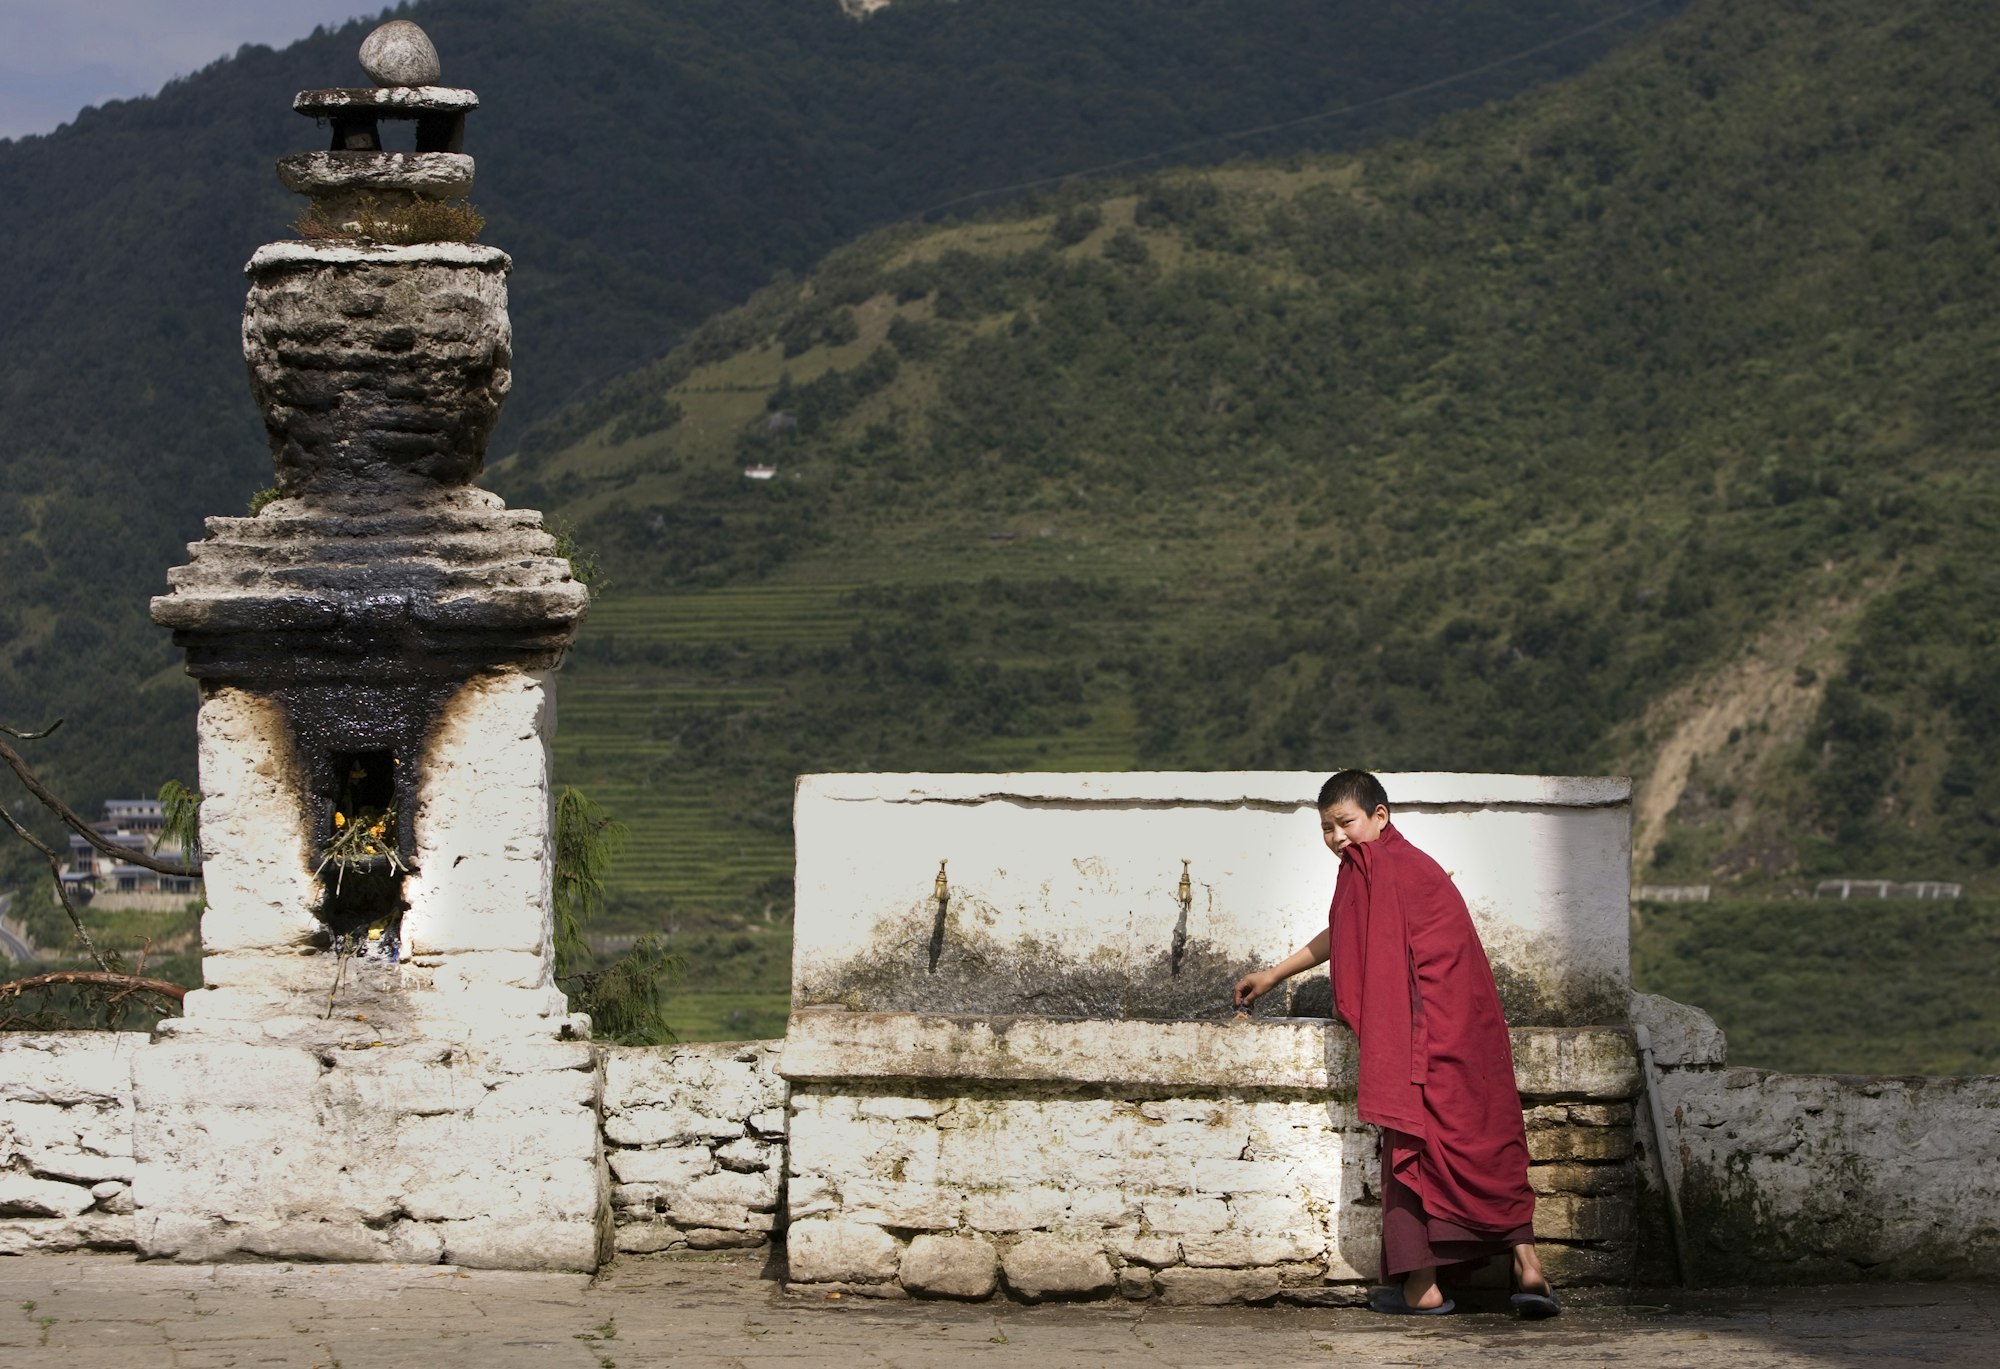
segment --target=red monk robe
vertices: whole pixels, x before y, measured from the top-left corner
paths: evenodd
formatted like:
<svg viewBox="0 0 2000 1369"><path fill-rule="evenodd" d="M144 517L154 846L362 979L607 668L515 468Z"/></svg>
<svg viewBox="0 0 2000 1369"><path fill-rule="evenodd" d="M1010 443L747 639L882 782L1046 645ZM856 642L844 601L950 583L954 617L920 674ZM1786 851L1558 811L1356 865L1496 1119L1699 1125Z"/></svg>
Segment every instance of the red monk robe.
<svg viewBox="0 0 2000 1369"><path fill-rule="evenodd" d="M1345 846L1330 915L1331 970L1337 1011L1359 1038L1359 1117L1383 1128L1384 1277L1495 1255L1532 1239L1534 1197L1527 1180L1528 1155L1508 1032L1491 969L1460 893L1435 861L1407 841L1391 822L1377 840Z"/></svg>

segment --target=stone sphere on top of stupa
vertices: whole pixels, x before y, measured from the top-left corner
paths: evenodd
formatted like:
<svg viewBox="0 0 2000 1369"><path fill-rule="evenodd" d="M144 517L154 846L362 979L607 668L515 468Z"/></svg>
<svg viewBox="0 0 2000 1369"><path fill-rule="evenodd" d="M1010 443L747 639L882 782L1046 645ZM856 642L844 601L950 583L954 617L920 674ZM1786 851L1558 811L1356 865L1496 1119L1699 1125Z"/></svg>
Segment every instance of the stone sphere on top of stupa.
<svg viewBox="0 0 2000 1369"><path fill-rule="evenodd" d="M391 20L374 29L362 43L358 56L364 71L376 87L416 87L436 84L441 76L441 63L434 45L420 26L408 20Z"/></svg>

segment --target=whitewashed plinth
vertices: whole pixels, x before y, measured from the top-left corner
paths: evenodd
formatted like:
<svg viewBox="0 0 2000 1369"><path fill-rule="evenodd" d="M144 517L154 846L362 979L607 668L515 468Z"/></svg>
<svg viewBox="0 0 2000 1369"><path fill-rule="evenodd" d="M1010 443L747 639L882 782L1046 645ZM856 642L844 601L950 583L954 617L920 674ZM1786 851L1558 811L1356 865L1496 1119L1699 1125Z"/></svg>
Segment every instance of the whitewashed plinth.
<svg viewBox="0 0 2000 1369"><path fill-rule="evenodd" d="M432 1041L376 1044L360 1023L312 1047L168 1034L137 1054L133 1066L136 1239L141 1254L190 1262L251 1258L438 1263L514 1269L593 1270L610 1252L608 1185L599 1138L600 1072L590 1043L510 1041L470 1046Z"/></svg>
<svg viewBox="0 0 2000 1369"><path fill-rule="evenodd" d="M1354 1115L1354 1042L1344 1026L1308 1018L1218 1023L870 1013L821 1008L793 1014L778 1070L792 1084L786 1200L789 1277L794 1284L889 1296L1152 1297L1168 1302L1352 1302L1378 1268L1380 1230L1375 1133ZM1616 1279L1629 1264L1631 1247L1630 1116L1639 1081L1630 1031L1614 1028L1523 1029L1513 1036L1549 1264L1567 1279Z"/></svg>

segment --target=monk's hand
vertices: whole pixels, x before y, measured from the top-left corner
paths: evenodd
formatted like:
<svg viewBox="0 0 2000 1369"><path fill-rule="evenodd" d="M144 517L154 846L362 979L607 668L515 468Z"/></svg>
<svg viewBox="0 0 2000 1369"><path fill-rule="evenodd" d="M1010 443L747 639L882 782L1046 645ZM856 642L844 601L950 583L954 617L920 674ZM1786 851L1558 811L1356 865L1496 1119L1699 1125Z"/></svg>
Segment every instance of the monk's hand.
<svg viewBox="0 0 2000 1369"><path fill-rule="evenodd" d="M1272 988L1275 978L1268 970L1248 973L1236 982L1234 989L1234 1001L1240 1007L1248 1007Z"/></svg>

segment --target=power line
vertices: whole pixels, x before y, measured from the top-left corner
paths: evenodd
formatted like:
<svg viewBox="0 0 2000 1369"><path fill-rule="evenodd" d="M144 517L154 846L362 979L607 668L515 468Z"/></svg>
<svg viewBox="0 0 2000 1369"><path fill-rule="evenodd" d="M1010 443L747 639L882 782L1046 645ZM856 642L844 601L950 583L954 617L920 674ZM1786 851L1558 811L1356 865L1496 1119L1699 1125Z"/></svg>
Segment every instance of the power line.
<svg viewBox="0 0 2000 1369"><path fill-rule="evenodd" d="M1345 105L1292 119L1211 135L1113 162L970 193L926 208L917 216L921 218L973 201L1040 187L1079 178L1096 176L1210 145L1259 136L1348 115L1444 88L1481 76L1614 25L1660 5L1665 0L1645 0L1631 8L1530 47L1458 73L1350 105Z"/></svg>

